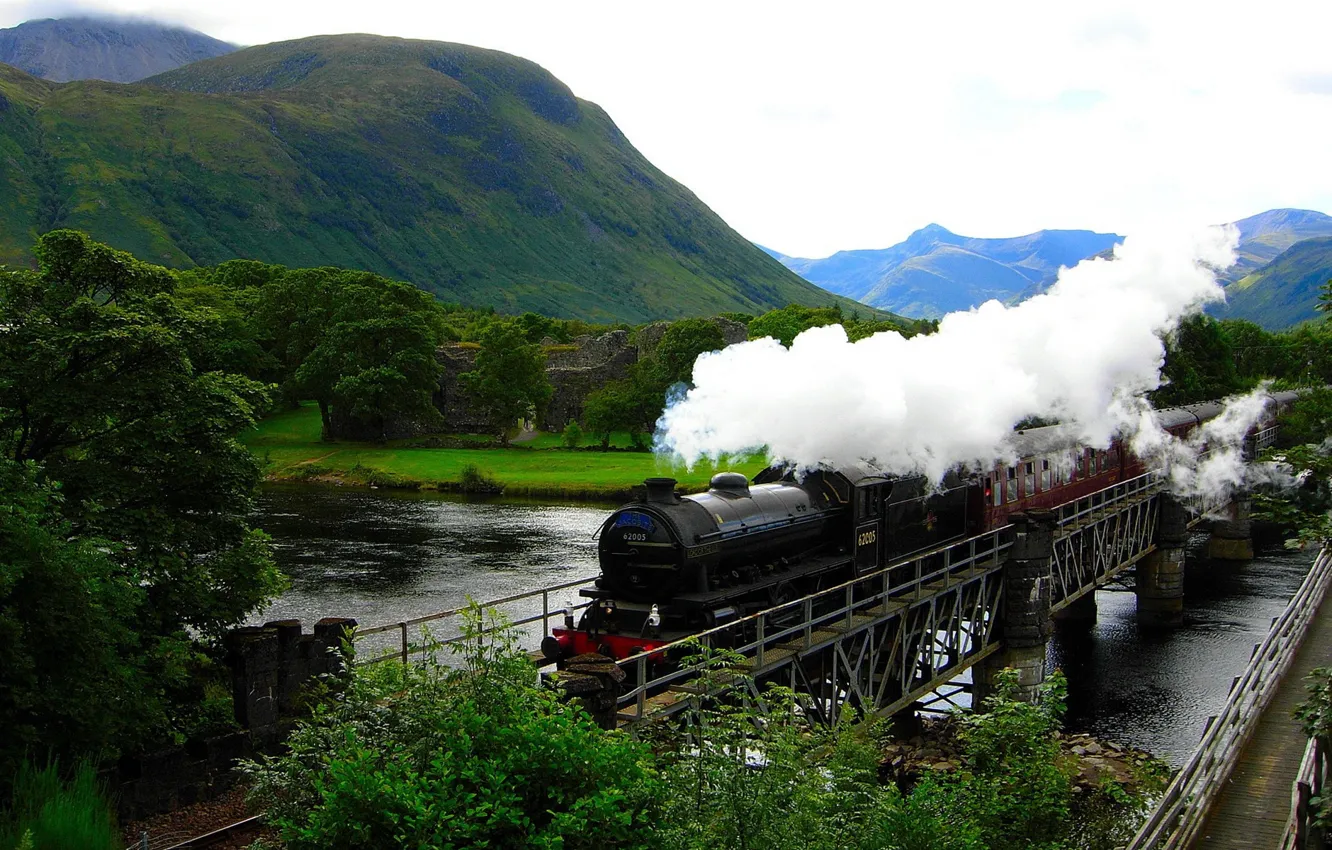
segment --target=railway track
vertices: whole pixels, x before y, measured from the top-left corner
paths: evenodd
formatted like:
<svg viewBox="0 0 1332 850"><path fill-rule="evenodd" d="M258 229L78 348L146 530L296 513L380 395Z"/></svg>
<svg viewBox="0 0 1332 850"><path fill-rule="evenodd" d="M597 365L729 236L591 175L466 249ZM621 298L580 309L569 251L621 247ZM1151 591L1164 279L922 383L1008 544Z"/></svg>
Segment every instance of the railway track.
<svg viewBox="0 0 1332 850"><path fill-rule="evenodd" d="M262 815L248 817L194 837L181 839L179 835L165 834L155 838L146 833L142 839L126 848L126 850L198 850L216 847L243 839L251 838L262 826Z"/></svg>

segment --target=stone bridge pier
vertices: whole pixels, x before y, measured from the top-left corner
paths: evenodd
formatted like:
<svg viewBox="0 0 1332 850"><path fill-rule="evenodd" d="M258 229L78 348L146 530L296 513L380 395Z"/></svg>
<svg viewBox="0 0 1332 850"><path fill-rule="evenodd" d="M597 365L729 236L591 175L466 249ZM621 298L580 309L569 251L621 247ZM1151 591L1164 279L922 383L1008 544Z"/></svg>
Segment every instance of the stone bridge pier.
<svg viewBox="0 0 1332 850"><path fill-rule="evenodd" d="M1021 698L1033 701L1044 682L1048 642L1053 630L1052 607L1053 582L1052 567L1056 518L1051 511L1034 509L1011 517L1015 530L1015 539L1003 567L1003 601L998 628L1002 641L1001 648L979 662L973 669L974 699L978 702L993 692L998 673L1007 667L1017 671Z"/></svg>
<svg viewBox="0 0 1332 850"><path fill-rule="evenodd" d="M1208 557L1215 560L1246 561L1254 559L1254 553L1252 541L1251 499L1247 493L1236 493L1230 504L1223 509L1221 518L1214 521L1208 543Z"/></svg>
<svg viewBox="0 0 1332 850"><path fill-rule="evenodd" d="M1184 568L1189 516L1187 508L1175 497L1167 493L1160 495L1158 523L1155 540L1156 548L1138 562L1136 574L1137 613L1139 621L1147 625L1160 626L1175 626L1183 624Z"/></svg>

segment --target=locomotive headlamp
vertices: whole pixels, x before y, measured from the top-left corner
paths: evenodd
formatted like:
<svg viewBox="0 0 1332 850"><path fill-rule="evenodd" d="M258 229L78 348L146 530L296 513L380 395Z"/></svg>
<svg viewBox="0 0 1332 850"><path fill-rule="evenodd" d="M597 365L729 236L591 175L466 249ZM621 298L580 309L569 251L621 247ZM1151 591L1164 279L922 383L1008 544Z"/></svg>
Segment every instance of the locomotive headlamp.
<svg viewBox="0 0 1332 850"><path fill-rule="evenodd" d="M575 627L574 609L572 601L566 600L565 605L563 609L564 623L566 629L573 630Z"/></svg>
<svg viewBox="0 0 1332 850"><path fill-rule="evenodd" d="M640 634L640 638L650 631L653 637L659 637L660 633L661 617L658 604L652 604L649 612L644 622L643 628Z"/></svg>

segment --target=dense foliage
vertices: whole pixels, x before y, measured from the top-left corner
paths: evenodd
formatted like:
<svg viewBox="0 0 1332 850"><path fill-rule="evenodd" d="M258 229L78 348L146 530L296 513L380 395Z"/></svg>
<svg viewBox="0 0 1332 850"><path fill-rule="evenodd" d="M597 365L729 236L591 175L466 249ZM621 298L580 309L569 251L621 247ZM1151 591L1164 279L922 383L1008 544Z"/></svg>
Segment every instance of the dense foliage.
<svg viewBox="0 0 1332 850"><path fill-rule="evenodd" d="M44 235L33 251L41 261L37 271L0 270L0 656L0 723L0 784L25 752L104 755L183 738L202 731L217 718L200 716L216 668L209 649L217 637L282 587L264 535L248 526L259 464L237 439L268 403L266 387L237 373L200 369L220 338L218 314L178 299L174 275L68 231Z"/></svg>
<svg viewBox="0 0 1332 850"><path fill-rule="evenodd" d="M267 818L288 850L341 850L401 847L422 848L542 847L585 848L646 847L649 823L663 793L646 747L624 735L603 733L583 711L560 700L553 691L534 687L535 671L507 630L480 641L481 616L473 612L459 667L383 665L350 675L340 700L321 707L291 735L288 754L249 765L254 799L267 806Z"/></svg>
<svg viewBox="0 0 1332 850"><path fill-rule="evenodd" d="M507 442L509 430L519 419L536 421L553 391L545 372L545 357L539 345L526 341L521 324L496 321L482 332L474 370L460 375L460 381L475 406L482 411L502 442Z"/></svg>
<svg viewBox="0 0 1332 850"><path fill-rule="evenodd" d="M535 671L513 642L513 632L489 622L483 636L479 613L472 612L453 669L433 664L413 669L382 665L352 670L338 686L343 696L297 728L289 753L250 764L254 801L262 805L287 849L315 848L630 847L696 850L790 846L887 850L1012 850L1069 846L1074 795L1055 734L1062 710L1062 680L1056 677L1038 705L1017 701L1015 676L1010 670L980 711L965 716L962 765L955 771L925 776L908 789L879 781L878 725L848 725L829 731L809 724L797 694L777 687L764 691L764 712L746 698L692 701L683 739L663 739L654 750L620 732L602 732L577 708L536 683ZM705 676L735 678L734 657L723 651L701 655Z"/></svg>

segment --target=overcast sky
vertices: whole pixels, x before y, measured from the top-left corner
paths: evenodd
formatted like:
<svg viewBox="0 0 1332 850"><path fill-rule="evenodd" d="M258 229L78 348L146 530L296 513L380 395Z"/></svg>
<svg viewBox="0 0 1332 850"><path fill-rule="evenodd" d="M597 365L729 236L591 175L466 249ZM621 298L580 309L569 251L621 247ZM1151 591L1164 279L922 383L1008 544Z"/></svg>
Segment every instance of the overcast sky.
<svg viewBox="0 0 1332 850"><path fill-rule="evenodd" d="M0 1L0 27L81 10L143 15L190 26L230 42L256 44L324 33L363 32L461 42L506 51L537 61L569 85L578 96L601 104L647 158L690 188L746 237L791 255L821 257L839 249L888 247L930 221L975 236L1011 236L1043 228L1088 228L1129 233L1164 223L1193 225L1225 221L1286 205L1332 212L1332 49L1332 2L1097 3L992 3L690 2L586 2L258 0L92 0L76 3Z"/></svg>

